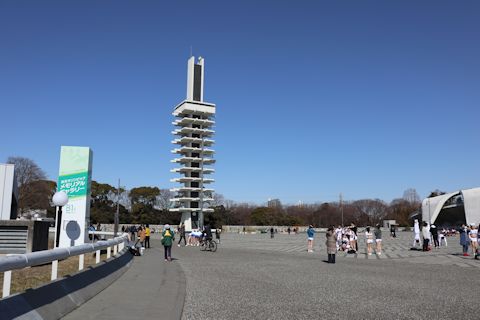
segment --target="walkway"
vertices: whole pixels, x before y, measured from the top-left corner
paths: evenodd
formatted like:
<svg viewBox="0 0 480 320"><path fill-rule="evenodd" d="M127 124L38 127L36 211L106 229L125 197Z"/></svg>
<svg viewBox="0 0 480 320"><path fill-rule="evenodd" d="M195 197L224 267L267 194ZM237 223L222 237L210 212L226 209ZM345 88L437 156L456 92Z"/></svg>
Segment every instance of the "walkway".
<svg viewBox="0 0 480 320"><path fill-rule="evenodd" d="M185 296L185 290L186 282L184 274L177 261L165 262L163 258L163 248L158 240L152 239L152 248L146 251L144 256L135 258L131 267L123 276L106 289L89 301L62 319L69 320L96 320L113 319L118 320L129 319L180 319L182 313Z"/></svg>

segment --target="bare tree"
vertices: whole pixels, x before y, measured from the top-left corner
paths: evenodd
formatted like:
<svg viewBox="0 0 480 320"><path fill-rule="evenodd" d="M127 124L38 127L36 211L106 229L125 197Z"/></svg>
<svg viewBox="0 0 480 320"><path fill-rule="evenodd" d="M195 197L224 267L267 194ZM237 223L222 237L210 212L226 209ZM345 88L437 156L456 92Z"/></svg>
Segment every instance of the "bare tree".
<svg viewBox="0 0 480 320"><path fill-rule="evenodd" d="M173 198L174 194L168 189L160 189L160 192L158 196L157 195L156 207L157 207L161 210L168 210L170 207L170 199Z"/></svg>
<svg viewBox="0 0 480 320"><path fill-rule="evenodd" d="M209 201L210 207L216 207L220 206L225 205L225 199L223 195L219 193L213 193L213 200Z"/></svg>
<svg viewBox="0 0 480 320"><path fill-rule="evenodd" d="M403 194L403 199L407 201L411 204L416 204L421 202L420 197L415 188L410 188L406 190L405 190Z"/></svg>
<svg viewBox="0 0 480 320"><path fill-rule="evenodd" d="M27 185L31 182L41 180L45 180L46 176L45 172L32 160L28 158L20 157L10 157L7 159L7 163L15 165L15 173L17 180L18 186L21 187Z"/></svg>
<svg viewBox="0 0 480 320"><path fill-rule="evenodd" d="M379 199L365 199L363 200L358 200L353 202L352 205L356 207L357 211L362 215L366 217L369 224L372 225L379 223L384 219L388 212L388 208L387 204L383 201Z"/></svg>

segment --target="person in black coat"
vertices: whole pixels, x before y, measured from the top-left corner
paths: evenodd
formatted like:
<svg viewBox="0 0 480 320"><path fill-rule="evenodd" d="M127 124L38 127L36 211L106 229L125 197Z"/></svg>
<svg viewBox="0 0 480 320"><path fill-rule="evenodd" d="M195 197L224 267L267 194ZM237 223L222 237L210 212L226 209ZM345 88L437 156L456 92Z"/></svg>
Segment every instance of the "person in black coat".
<svg viewBox="0 0 480 320"><path fill-rule="evenodd" d="M438 230L437 228L433 223L430 227L430 232L432 236L435 248L437 248L439 247L438 234Z"/></svg>

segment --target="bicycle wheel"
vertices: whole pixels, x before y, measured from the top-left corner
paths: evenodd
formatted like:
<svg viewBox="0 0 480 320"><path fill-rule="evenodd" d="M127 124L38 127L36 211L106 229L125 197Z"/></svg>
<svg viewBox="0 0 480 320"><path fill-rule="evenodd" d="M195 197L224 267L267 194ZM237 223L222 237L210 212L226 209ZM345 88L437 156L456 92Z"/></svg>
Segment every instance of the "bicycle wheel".
<svg viewBox="0 0 480 320"><path fill-rule="evenodd" d="M202 241L200 244L200 250L203 251L207 251L205 250L209 247L208 246L205 241Z"/></svg>
<svg viewBox="0 0 480 320"><path fill-rule="evenodd" d="M209 243L209 247L210 251L215 252L217 249L217 243L213 240L212 239Z"/></svg>

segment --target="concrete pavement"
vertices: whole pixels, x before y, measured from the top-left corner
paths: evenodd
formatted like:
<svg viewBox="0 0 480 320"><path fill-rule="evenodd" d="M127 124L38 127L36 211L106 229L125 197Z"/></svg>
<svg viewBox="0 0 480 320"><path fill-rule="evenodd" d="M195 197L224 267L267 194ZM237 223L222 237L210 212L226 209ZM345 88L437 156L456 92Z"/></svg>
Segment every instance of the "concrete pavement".
<svg viewBox="0 0 480 320"><path fill-rule="evenodd" d="M147 250L145 256L135 258L132 268L108 288L63 319L123 319L140 318L196 320L209 319L320 319L328 317L334 319L444 319L474 317L477 307L477 297L469 288L479 287L480 261L462 257L457 254L461 249L456 238L450 238L449 246L430 252L409 251L411 234L401 233L397 239L384 238L384 255L371 257L338 254L335 266L325 262L324 234L317 234L314 254L306 253L306 235L277 235L274 240L263 234L252 235L224 234L217 252L203 252L197 247L174 247L172 253L175 260L170 263L163 261L163 250L158 240L152 239L153 249Z"/></svg>
<svg viewBox="0 0 480 320"><path fill-rule="evenodd" d="M243 235L226 235L216 253L202 252L196 247L179 248L176 253L187 278L187 293L182 319L326 319L445 319L475 317L477 310L477 296L467 289L479 286L480 268L461 266L450 262L451 256L425 253L420 257L376 259L353 259L339 256L335 265L324 263L325 252L307 253L304 234L299 241L303 243L302 251L289 251L296 243L293 237L278 237L277 245L267 237ZM444 265L429 263L428 258L445 261ZM410 263L422 258L422 263ZM480 262L470 259L472 263Z"/></svg>
<svg viewBox="0 0 480 320"><path fill-rule="evenodd" d="M165 262L163 258L163 248L158 239L152 239L152 248L147 250L144 256L136 257L130 269L119 279L109 287L62 319L69 320L84 320L93 319L97 320L110 319L114 320L133 319L180 319L182 313L185 295L186 279L177 259L171 262Z"/></svg>

